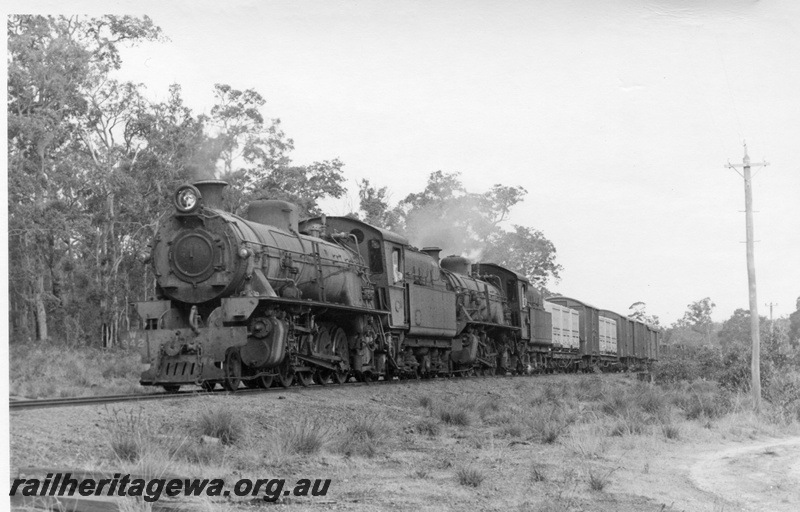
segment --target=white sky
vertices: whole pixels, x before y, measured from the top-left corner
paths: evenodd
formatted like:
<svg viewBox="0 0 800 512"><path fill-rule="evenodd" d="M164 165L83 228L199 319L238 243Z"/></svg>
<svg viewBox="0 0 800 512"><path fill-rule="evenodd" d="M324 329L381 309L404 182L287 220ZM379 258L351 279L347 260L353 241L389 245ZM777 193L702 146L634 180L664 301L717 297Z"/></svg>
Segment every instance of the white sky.
<svg viewBox="0 0 800 512"><path fill-rule="evenodd" d="M339 157L349 182L349 200L324 204L330 214L344 214L357 206L357 179L366 178L391 190L393 202L423 188L431 171L460 172L467 188L478 193L496 183L524 186L529 192L525 202L514 209L511 221L539 229L555 244L563 269L561 282L550 289L626 314L631 303L641 301L667 325L683 315L688 303L709 296L718 305L713 319L723 321L737 308L748 308L743 180L724 164L741 163L745 139L753 162L771 162L754 179L756 258L760 314L769 314L768 302L776 303L775 316L791 314L800 291L800 8L795 1L740 1L618 0L601 2L464 0L392 1L133 1L24 2L12 12L148 14L172 41L145 45L124 54L123 77L145 83L152 99L165 99L169 83L181 84L186 101L197 113L211 111L214 83L255 89L267 99L266 116L280 118L285 132L295 140L294 161L301 164Z"/></svg>

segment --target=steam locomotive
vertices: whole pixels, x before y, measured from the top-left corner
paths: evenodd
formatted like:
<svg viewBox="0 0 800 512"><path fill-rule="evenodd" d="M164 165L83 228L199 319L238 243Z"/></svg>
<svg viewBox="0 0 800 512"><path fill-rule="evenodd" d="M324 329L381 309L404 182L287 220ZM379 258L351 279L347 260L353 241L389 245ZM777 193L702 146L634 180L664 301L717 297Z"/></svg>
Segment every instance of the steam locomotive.
<svg viewBox="0 0 800 512"><path fill-rule="evenodd" d="M251 201L242 217L221 208L224 181L206 180L180 186L174 194L174 211L164 217L143 262L150 264L156 279L156 297L135 304L142 328L128 334L142 346L142 361L150 366L141 374L141 383L176 391L181 385L198 384L209 391L219 384L231 392L241 386L260 387L342 383L352 377L360 381L382 379L618 369L646 366L657 358L659 332L652 327L568 297L543 298L526 277L494 263L471 263L460 255L441 258L439 247L416 249L401 235L346 217L316 217L300 222L295 205L281 200Z"/></svg>

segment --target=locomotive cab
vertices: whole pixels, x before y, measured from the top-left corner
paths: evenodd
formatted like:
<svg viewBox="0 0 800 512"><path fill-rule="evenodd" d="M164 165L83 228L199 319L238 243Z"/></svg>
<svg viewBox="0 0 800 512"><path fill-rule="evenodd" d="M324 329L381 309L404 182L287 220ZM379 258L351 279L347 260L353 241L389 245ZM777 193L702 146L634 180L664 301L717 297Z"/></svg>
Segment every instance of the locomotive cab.
<svg viewBox="0 0 800 512"><path fill-rule="evenodd" d="M322 230L359 254L365 261L376 290L376 307L389 312L388 327L407 328L405 291L406 277L406 263L405 250L408 245L407 239L389 231L346 217L315 217L300 222L299 230L304 233L318 232Z"/></svg>

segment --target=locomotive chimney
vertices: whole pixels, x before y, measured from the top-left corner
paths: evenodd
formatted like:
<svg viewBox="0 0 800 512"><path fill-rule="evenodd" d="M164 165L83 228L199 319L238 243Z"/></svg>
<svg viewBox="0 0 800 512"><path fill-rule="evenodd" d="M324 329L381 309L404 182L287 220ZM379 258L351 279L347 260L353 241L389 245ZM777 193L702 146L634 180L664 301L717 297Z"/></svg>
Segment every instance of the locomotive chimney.
<svg viewBox="0 0 800 512"><path fill-rule="evenodd" d="M437 264L439 263L441 248L437 247L424 247L421 252L425 253L426 254L432 258L436 260Z"/></svg>
<svg viewBox="0 0 800 512"><path fill-rule="evenodd" d="M208 208L217 209L222 209L222 191L228 184L224 180L206 180L198 181L193 184L198 190L202 197L203 205Z"/></svg>

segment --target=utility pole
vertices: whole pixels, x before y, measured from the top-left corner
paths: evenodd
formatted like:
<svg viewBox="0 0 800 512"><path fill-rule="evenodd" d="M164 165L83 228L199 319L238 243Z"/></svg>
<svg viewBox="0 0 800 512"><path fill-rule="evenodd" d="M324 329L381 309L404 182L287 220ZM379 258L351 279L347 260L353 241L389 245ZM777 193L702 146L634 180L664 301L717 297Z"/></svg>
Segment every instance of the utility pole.
<svg viewBox="0 0 800 512"><path fill-rule="evenodd" d="M776 306L779 304L776 302L770 302L769 304L765 304L765 306L769 306L769 321L770 325L774 325L772 323L772 306Z"/></svg>
<svg viewBox="0 0 800 512"><path fill-rule="evenodd" d="M743 164L732 164L728 163L726 167L733 169L738 173L737 167L743 168L743 174L739 173L744 179L745 188L747 267L748 272L749 298L751 321L752 355L751 373L752 381L751 385L753 393L754 407L756 411L760 411L761 392L760 373L760 346L759 323L754 256L754 238L752 200L751 165L750 159L747 152L747 147L745 142ZM753 165L758 166L767 166L767 161Z"/></svg>
<svg viewBox="0 0 800 512"><path fill-rule="evenodd" d="M774 331L773 310L773 306L777 306L779 304L770 302L771 303L765 304L765 305L769 306L770 310L770 335L774 340Z"/></svg>

